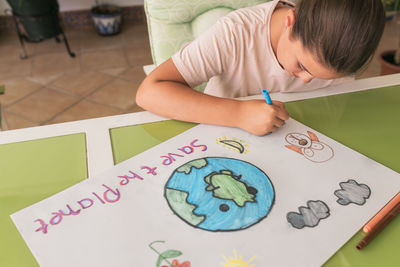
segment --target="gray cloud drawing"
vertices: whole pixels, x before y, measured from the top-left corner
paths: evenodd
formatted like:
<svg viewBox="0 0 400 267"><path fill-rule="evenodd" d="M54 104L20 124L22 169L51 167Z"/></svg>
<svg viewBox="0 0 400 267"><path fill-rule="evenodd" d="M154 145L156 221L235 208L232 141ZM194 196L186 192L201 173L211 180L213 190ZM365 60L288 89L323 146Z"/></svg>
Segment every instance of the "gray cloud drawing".
<svg viewBox="0 0 400 267"><path fill-rule="evenodd" d="M358 205L363 205L366 203L366 199L368 199L371 193L370 189L367 185L363 184L358 184L355 180L351 179L350 179L346 182L341 182L340 185L341 189L335 191L334 193L338 198L337 202L342 205L347 205L351 203L354 203Z"/></svg>
<svg viewBox="0 0 400 267"><path fill-rule="evenodd" d="M307 202L307 207L302 206L298 208L301 213L291 212L287 213L287 219L290 224L297 229L301 229L305 227L313 227L317 226L320 220L326 218L330 215L328 206L324 202L319 200L315 201L311 200Z"/></svg>

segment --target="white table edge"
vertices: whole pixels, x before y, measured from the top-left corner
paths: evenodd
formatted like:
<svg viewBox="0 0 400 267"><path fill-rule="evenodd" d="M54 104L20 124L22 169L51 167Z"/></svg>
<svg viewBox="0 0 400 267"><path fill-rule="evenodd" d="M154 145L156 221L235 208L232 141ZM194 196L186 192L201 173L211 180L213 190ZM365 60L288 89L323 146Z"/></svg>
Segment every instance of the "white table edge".
<svg viewBox="0 0 400 267"><path fill-rule="evenodd" d="M106 170L114 165L110 136L110 129L127 126L162 121L167 119L146 111L141 112L84 120L41 126L0 132L0 144L6 144L59 136L74 134L79 133L84 133L86 137L87 160L89 177ZM271 98L278 101L286 102L340 94L361 91L381 87L391 86L400 84L400 74L389 75L357 80L349 83L318 89L313 91L296 93L272 93ZM255 96L245 97L239 99L259 99L263 98L261 94Z"/></svg>

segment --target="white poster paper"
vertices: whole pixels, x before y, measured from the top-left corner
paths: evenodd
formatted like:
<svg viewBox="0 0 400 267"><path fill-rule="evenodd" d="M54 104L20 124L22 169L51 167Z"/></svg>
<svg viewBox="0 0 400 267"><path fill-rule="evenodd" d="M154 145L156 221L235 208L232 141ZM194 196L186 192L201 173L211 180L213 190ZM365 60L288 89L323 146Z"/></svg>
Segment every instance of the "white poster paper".
<svg viewBox="0 0 400 267"><path fill-rule="evenodd" d="M199 125L173 138L102 173L12 215L13 220L38 262L42 266L211 266L320 266L331 256L400 190L400 174L291 119L284 126L270 135L258 137L238 129L206 125Z"/></svg>

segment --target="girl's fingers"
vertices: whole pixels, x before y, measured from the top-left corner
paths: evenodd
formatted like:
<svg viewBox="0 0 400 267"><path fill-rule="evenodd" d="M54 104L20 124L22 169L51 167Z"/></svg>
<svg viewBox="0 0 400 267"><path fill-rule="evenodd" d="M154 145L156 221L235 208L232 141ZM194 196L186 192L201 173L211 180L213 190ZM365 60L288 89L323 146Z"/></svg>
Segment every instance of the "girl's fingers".
<svg viewBox="0 0 400 267"><path fill-rule="evenodd" d="M271 129L271 132L273 132L277 130L279 128L275 126L274 125Z"/></svg>
<svg viewBox="0 0 400 267"><path fill-rule="evenodd" d="M274 122L274 126L278 128L284 125L285 123L285 121L281 119L277 118L276 118Z"/></svg>

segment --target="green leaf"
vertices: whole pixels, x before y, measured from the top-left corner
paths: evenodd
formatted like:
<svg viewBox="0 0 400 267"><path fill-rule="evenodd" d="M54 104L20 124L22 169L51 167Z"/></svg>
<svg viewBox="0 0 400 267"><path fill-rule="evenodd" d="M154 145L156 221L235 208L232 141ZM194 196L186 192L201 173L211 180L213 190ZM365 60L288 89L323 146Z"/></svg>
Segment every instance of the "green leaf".
<svg viewBox="0 0 400 267"><path fill-rule="evenodd" d="M174 258L182 255L182 253L180 251L176 250L168 250L164 252L160 255L163 256L165 258Z"/></svg>
<svg viewBox="0 0 400 267"><path fill-rule="evenodd" d="M182 255L182 253L180 251L176 250L168 250L160 254L156 263L156 267L160 267L161 264L163 260L170 258L174 258Z"/></svg>
<svg viewBox="0 0 400 267"><path fill-rule="evenodd" d="M3 94L4 94L5 90L5 86L4 85L0 85L0 95Z"/></svg>

